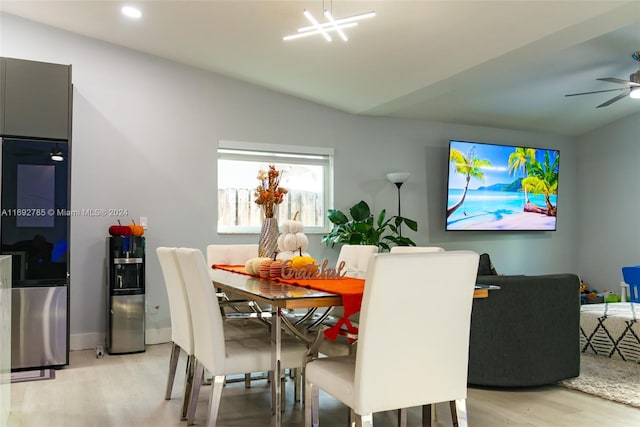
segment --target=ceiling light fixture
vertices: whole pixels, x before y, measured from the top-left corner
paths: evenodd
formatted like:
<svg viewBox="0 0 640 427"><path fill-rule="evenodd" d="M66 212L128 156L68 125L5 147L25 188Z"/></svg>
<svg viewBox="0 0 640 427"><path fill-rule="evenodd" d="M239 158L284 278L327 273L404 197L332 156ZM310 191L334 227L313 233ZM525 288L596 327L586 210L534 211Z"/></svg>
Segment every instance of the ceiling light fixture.
<svg viewBox="0 0 640 427"><path fill-rule="evenodd" d="M299 28L296 34L288 35L283 37L284 41L315 35L321 35L329 42L333 41L330 32L335 32L339 34L343 41L349 41L346 35L342 30L347 28L351 28L357 26L359 20L375 17L376 13L373 11L347 17L341 18L334 18L330 11L325 8L324 15L328 22L320 23L309 11L305 10L303 14L309 20L312 25Z"/></svg>
<svg viewBox="0 0 640 427"><path fill-rule="evenodd" d="M304 15L311 23L313 28L323 35L326 40L330 42L332 39L328 33L323 28L311 13L306 10L304 11Z"/></svg>
<svg viewBox="0 0 640 427"><path fill-rule="evenodd" d="M121 12L126 16L133 19L139 19L142 17L142 13L138 8L131 6L124 6L121 8Z"/></svg>
<svg viewBox="0 0 640 427"><path fill-rule="evenodd" d="M636 99L640 99L640 87L634 87L636 88L632 88L630 94L629 93L630 98Z"/></svg>
<svg viewBox="0 0 640 427"><path fill-rule="evenodd" d="M346 35L342 30L338 23L336 22L331 14L328 10L324 10L324 15L332 25L332 29L334 29L341 37L345 42L349 40L348 39Z"/></svg>

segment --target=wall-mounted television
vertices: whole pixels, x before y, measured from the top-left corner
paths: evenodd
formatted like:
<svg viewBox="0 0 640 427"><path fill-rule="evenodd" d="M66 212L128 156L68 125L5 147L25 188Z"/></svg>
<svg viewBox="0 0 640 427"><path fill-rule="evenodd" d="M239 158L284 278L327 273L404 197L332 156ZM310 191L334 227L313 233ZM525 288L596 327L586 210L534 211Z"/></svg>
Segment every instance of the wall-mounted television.
<svg viewBox="0 0 640 427"><path fill-rule="evenodd" d="M449 144L449 158L447 193L446 230L556 230L558 194L559 151L547 149L519 146L499 145L477 142L451 140Z"/></svg>

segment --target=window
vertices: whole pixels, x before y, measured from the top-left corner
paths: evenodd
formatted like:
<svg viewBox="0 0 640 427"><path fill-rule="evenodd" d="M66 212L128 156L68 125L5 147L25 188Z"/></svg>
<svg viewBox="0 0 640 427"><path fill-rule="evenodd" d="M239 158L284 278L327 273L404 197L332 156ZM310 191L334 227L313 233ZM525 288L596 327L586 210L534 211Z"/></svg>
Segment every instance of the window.
<svg viewBox="0 0 640 427"><path fill-rule="evenodd" d="M269 165L275 165L276 169L282 173L280 185L288 190L283 202L277 206L276 216L280 221L291 218L298 212L298 220L303 222L306 233L324 233L329 231L329 222L325 215L332 203L333 191L333 149L312 147L265 144L225 141L218 141L218 217L217 232L222 233L259 233L263 215L261 206L255 203L254 191L258 184L257 177L259 170L267 170Z"/></svg>

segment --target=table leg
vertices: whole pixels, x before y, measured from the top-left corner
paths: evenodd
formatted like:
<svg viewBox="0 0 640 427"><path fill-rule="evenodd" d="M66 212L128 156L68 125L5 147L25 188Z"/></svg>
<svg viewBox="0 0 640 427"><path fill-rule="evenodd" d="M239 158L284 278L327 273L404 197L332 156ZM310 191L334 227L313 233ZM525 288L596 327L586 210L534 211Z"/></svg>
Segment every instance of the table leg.
<svg viewBox="0 0 640 427"><path fill-rule="evenodd" d="M280 380L282 375L281 368L281 336L282 332L281 327L281 323L282 311L280 307L275 307L275 315L272 316L271 334L272 366L273 377L272 384L272 427L281 427L282 421L282 402L281 398L282 388L282 384Z"/></svg>

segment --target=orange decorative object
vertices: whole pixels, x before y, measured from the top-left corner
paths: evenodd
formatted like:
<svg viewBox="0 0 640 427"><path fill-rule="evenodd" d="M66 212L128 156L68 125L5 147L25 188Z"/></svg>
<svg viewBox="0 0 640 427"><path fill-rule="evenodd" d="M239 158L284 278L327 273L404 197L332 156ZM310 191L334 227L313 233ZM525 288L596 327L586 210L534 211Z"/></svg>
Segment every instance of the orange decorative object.
<svg viewBox="0 0 640 427"><path fill-rule="evenodd" d="M136 225L134 220L132 218L132 224L128 226L131 230L131 235L136 236L140 236L144 235L144 229L142 226L138 225Z"/></svg>
<svg viewBox="0 0 640 427"><path fill-rule="evenodd" d="M259 270L260 266L264 261L271 260L271 258L263 257L258 257L256 258L252 258L248 260L245 264L245 271L250 275L259 275Z"/></svg>
<svg viewBox="0 0 640 427"><path fill-rule="evenodd" d="M291 267L296 269L305 267L309 265L314 265L317 267L317 263L313 257L309 256L296 256L291 259Z"/></svg>
<svg viewBox="0 0 640 427"><path fill-rule="evenodd" d="M262 262L261 262L258 270L258 274L260 278L269 278L271 273L271 265L273 261L274 260L268 259Z"/></svg>
<svg viewBox="0 0 640 427"><path fill-rule="evenodd" d="M283 264L284 263L280 260L276 260L271 263L270 268L270 278L276 278L281 277L281 272Z"/></svg>

